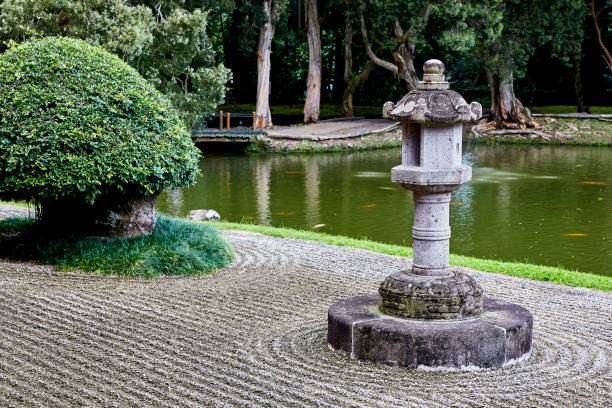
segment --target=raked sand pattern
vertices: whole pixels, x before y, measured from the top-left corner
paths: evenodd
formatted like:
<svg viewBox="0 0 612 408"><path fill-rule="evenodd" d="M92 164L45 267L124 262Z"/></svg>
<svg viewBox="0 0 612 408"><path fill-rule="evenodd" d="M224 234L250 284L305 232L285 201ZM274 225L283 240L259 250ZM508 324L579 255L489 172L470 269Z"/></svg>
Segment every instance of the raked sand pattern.
<svg viewBox="0 0 612 408"><path fill-rule="evenodd" d="M327 309L333 303L345 297L375 293L379 282L390 272L409 266L409 260L367 251L296 240L286 240L242 232L225 232L226 237L234 244L238 257L231 266L214 275L146 280L57 272L50 267L0 261L0 406L126 406L193 407L209 406L282 407L403 407L407 406L448 407L608 407L612 406L612 296L600 292L568 288L493 274L473 272L488 296L511 301L528 308L534 315L533 355L527 362L502 369L446 372L404 369L354 361L331 352L326 345Z"/></svg>

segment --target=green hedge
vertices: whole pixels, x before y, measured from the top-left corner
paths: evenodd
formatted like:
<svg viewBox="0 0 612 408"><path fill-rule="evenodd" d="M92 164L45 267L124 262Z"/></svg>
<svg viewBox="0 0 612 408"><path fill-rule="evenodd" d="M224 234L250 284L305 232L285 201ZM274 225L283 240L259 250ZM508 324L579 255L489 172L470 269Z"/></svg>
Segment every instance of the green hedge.
<svg viewBox="0 0 612 408"><path fill-rule="evenodd" d="M98 47L92 46L80 40L57 37L53 37L23 43L13 47L0 56L0 198L6 200L55 200L75 196L92 204L99 195L120 193L149 194L158 192L169 186L187 186L194 182L198 173L199 152L192 142L188 131L167 99L122 60Z"/></svg>

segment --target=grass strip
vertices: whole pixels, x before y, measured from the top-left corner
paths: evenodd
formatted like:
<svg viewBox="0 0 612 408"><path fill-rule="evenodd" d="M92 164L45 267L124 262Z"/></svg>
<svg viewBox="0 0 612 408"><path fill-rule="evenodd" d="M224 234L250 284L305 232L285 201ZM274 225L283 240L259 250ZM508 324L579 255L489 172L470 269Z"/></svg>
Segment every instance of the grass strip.
<svg viewBox="0 0 612 408"><path fill-rule="evenodd" d="M32 203L23 202L19 201L20 202L10 201L0 201L0 204L27 208L34 208L34 204Z"/></svg>
<svg viewBox="0 0 612 408"><path fill-rule="evenodd" d="M55 265L61 270L78 270L87 272L125 276L152 278L163 275L183 275L211 273L229 264L235 256L231 247L215 228L208 225L200 224L174 218L159 214L156 226L152 234L134 238L110 239L76 236L67 236L59 237L40 228L35 218L10 218L0 222L0 255L15 259Z"/></svg>
<svg viewBox="0 0 612 408"><path fill-rule="evenodd" d="M612 292L612 278L578 271L569 270L558 267L546 266L523 263L481 259L467 256L451 254L449 264L478 270L555 283L576 287L580 287ZM311 231L286 228L265 226L243 223L235 223L221 221L213 223L207 222L220 229L239 230L259 233L275 237L308 240L334 245L365 249L387 254L408 257L412 257L412 248L408 247L365 240Z"/></svg>

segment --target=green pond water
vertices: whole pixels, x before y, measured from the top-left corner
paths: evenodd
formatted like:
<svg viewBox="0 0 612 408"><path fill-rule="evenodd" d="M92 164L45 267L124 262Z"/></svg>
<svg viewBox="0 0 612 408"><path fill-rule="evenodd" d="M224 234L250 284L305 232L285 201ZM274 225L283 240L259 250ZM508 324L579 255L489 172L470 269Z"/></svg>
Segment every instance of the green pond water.
<svg viewBox="0 0 612 408"><path fill-rule="evenodd" d="M451 252L478 257L559 266L608 276L612 275L612 148L598 147L487 145L465 145L464 162L473 167L473 180L452 194L451 213ZM399 149L345 154L289 155L207 154L200 164L202 176L193 188L168 190L158 200L158 209L174 216L186 216L191 209L215 209L225 220L306 229L410 246L413 212L412 193L390 181L390 169L401 162Z"/></svg>

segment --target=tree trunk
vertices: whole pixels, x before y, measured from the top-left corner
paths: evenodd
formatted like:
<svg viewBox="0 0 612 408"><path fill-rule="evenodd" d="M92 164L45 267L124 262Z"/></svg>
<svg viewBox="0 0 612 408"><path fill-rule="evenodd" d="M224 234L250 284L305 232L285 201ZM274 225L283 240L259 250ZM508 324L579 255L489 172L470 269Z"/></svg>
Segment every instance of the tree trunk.
<svg viewBox="0 0 612 408"><path fill-rule="evenodd" d="M258 75L257 88L256 112L257 118L264 117L264 126L266 126L272 121L269 102L270 90L270 78L271 64L270 60L272 41L275 29L272 20L273 14L272 5L272 1L263 1L263 9L265 17L265 22L260 28L257 53L258 57L257 62Z"/></svg>
<svg viewBox="0 0 612 408"><path fill-rule="evenodd" d="M577 54L574 59L574 87L576 96L577 108L577 112L589 112L589 108L585 105L584 101L584 97L581 76L581 61L582 59L581 54Z"/></svg>
<svg viewBox="0 0 612 408"><path fill-rule="evenodd" d="M320 106L322 70L321 61L321 34L317 8L317 0L306 0L306 14L308 35L309 57L309 70L307 82L307 86L306 99L304 107L304 123L316 122L319 120Z"/></svg>
<svg viewBox="0 0 612 408"><path fill-rule="evenodd" d="M398 76L404 83L408 91L416 89L419 81L414 65L414 52L415 46L411 43L401 43L397 50L393 54L394 59L398 68Z"/></svg>
<svg viewBox="0 0 612 408"><path fill-rule="evenodd" d="M375 65L371 60L368 60L365 65L360 75L354 78L350 78L347 82L345 90L343 95L342 112L342 116L347 117L354 117L353 101L353 97L356 90L362 83L366 81Z"/></svg>
<svg viewBox="0 0 612 408"><path fill-rule="evenodd" d="M491 110L489 120L495 123L496 128L515 129L525 129L539 126L539 124L532 119L529 112L515 95L513 85L513 74L510 69L503 75L493 73L487 69L487 76L489 81L491 96Z"/></svg>

